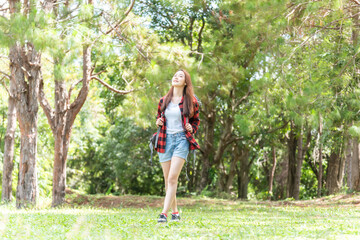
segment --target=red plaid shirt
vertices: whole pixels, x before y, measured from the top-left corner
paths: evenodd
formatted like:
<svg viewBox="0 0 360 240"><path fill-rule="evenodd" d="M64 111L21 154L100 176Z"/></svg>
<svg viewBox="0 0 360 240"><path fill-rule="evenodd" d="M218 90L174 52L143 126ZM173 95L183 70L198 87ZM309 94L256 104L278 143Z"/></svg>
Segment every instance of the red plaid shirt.
<svg viewBox="0 0 360 240"><path fill-rule="evenodd" d="M190 144L189 145L189 150L200 149L199 145L194 138L192 134L196 133L198 129L199 123L200 125L199 114L199 108L198 103L195 97L194 98L194 116L188 120L191 125L193 129L193 133L191 133L185 129L185 119L183 113L183 104L184 96L182 96L179 106L181 111L182 124L185 131L186 138L187 138ZM158 140L158 145L154 147L157 152L163 153L165 152L166 138L166 119L164 115L163 120L163 124L164 123L160 130ZM161 117L161 106L163 102L164 98L165 97L162 97L159 102L158 107L158 112L156 118L156 120ZM156 131L152 136L156 135Z"/></svg>

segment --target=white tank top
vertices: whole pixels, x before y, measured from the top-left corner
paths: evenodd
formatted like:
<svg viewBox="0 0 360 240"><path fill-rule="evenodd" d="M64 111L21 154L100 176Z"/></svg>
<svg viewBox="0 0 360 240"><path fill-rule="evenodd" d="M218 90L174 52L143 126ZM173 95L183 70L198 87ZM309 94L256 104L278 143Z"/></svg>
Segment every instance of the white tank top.
<svg viewBox="0 0 360 240"><path fill-rule="evenodd" d="M170 101L165 111L166 125L166 132L170 134L176 133L184 131L182 124L181 117L181 111L179 105L177 104L172 103L172 101Z"/></svg>

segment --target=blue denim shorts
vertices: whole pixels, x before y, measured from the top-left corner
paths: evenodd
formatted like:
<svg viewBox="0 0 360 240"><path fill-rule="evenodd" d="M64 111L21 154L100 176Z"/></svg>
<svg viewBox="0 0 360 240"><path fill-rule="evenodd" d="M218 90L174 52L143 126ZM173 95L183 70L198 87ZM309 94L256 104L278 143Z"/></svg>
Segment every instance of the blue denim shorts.
<svg viewBox="0 0 360 240"><path fill-rule="evenodd" d="M162 162L170 161L173 156L179 157L185 159L186 161L189 151L189 144L190 144L186 137L184 130L183 132L180 132L172 134L166 133L166 138L165 151L166 152L162 153L157 152L159 156L159 161Z"/></svg>

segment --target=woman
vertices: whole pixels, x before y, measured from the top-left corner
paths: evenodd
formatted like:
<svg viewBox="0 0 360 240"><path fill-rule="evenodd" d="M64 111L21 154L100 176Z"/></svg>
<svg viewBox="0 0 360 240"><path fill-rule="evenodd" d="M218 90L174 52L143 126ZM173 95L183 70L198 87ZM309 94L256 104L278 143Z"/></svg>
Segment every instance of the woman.
<svg viewBox="0 0 360 240"><path fill-rule="evenodd" d="M158 111L156 123L157 127L162 126L158 138L158 143L155 149L158 153L164 176L166 193L162 212L159 216L158 222L167 222L167 213L171 206L172 212L172 221L180 221L180 216L177 208L176 195L178 179L182 168L187 159L189 151L195 149L200 149L200 147L192 135L197 132L200 123L198 102L194 96L191 80L189 73L184 70L180 69L175 74L172 79L172 86L167 94L159 100Z"/></svg>

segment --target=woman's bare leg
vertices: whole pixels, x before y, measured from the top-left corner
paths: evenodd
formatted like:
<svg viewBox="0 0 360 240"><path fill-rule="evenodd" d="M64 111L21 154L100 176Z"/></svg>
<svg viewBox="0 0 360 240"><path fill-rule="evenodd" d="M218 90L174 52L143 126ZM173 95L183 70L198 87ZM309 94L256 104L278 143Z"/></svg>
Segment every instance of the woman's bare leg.
<svg viewBox="0 0 360 240"><path fill-rule="evenodd" d="M167 193L168 185L168 178L169 172L171 165L171 161L169 161L161 163L162 168L164 176L165 185L165 189ZM172 208L173 212L178 212L176 199L176 195L171 205L171 210Z"/></svg>
<svg viewBox="0 0 360 240"><path fill-rule="evenodd" d="M185 159L178 157L172 157L171 163L168 175L168 185L164 202L164 207L162 212L166 214L169 210L173 201L175 202L174 200L176 196L177 186L178 182L178 178L185 161Z"/></svg>

